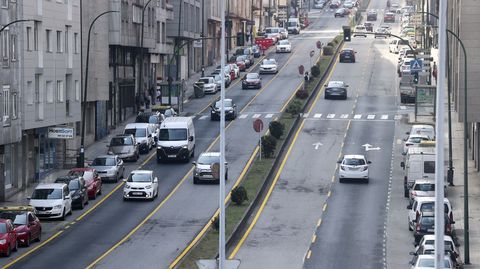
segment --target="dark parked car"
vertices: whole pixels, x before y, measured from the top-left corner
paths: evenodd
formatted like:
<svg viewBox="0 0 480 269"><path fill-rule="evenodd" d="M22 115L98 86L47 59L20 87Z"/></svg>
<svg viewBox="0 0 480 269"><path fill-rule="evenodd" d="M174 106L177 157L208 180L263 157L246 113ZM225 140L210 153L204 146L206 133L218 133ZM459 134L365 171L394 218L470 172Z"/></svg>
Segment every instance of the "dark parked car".
<svg viewBox="0 0 480 269"><path fill-rule="evenodd" d="M377 19L377 11L375 10L371 10L367 12L367 21L376 21Z"/></svg>
<svg viewBox="0 0 480 269"><path fill-rule="evenodd" d="M108 149L108 155L117 155L121 158L125 160L137 161L139 158L139 146L136 141L135 137L130 134L128 135L117 135L114 137L112 137L109 145L107 145Z"/></svg>
<svg viewBox="0 0 480 269"><path fill-rule="evenodd" d="M87 192L87 188L86 188L84 179L82 177L72 176L63 176L63 177L56 178L55 183L64 183L68 185L68 187L72 201L72 208L74 208L83 209L86 203L87 205L89 200Z"/></svg>
<svg viewBox="0 0 480 269"><path fill-rule="evenodd" d="M232 99L224 99L225 119L228 120L233 120L237 117L236 110L236 106ZM220 112L221 106L221 101L217 101L214 105L211 106L211 120L220 120L220 116L221 110Z"/></svg>
<svg viewBox="0 0 480 269"><path fill-rule="evenodd" d="M96 199L97 195L101 195L102 193L102 182L100 177L98 173L94 168L88 167L83 167L79 168L74 168L69 171L68 175L71 176L82 177L85 181L85 185L87 189L87 192L89 199Z"/></svg>
<svg viewBox="0 0 480 269"><path fill-rule="evenodd" d="M356 53L353 49L349 48L345 48L340 52L339 61L339 62L343 63L344 62L350 62L355 63L355 53Z"/></svg>
<svg viewBox="0 0 480 269"><path fill-rule="evenodd" d="M239 55L241 56L237 56L235 62L239 68L240 71L244 71L249 67L247 63L247 57L243 55Z"/></svg>
<svg viewBox="0 0 480 269"><path fill-rule="evenodd" d="M324 98L326 99L337 98L345 100L347 99L347 89L348 85L347 85L342 81L330 81L329 83L325 85L325 89Z"/></svg>
<svg viewBox="0 0 480 269"><path fill-rule="evenodd" d="M415 244L418 244L424 235L429 234L434 234L434 230L435 218L433 212L424 212L416 219L414 234ZM445 227L444 231L446 235L452 236L453 231L452 226L455 222L450 219L447 214L444 214L444 219Z"/></svg>
<svg viewBox="0 0 480 269"><path fill-rule="evenodd" d="M41 236L42 228L39 220L35 214L35 208L28 206L18 206L13 207L2 207L0 210L0 219L8 219L12 221L15 230L17 234L17 241L19 245L23 246L28 247L32 241L41 241Z"/></svg>
<svg viewBox="0 0 480 269"><path fill-rule="evenodd" d="M252 48L253 54L255 58L259 58L261 55L260 47L258 45L254 45Z"/></svg>
<svg viewBox="0 0 480 269"><path fill-rule="evenodd" d="M244 78L242 81L242 89L246 89L253 88L260 89L262 86L261 79L258 73L248 73Z"/></svg>

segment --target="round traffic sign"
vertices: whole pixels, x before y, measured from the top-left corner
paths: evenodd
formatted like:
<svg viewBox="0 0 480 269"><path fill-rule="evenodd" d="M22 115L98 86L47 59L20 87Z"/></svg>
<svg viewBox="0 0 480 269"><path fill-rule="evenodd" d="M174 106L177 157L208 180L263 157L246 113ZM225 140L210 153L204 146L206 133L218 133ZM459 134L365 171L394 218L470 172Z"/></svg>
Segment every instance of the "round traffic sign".
<svg viewBox="0 0 480 269"><path fill-rule="evenodd" d="M260 119L256 119L255 121L254 119L253 125L253 129L258 133L260 133L263 129L263 121Z"/></svg>
<svg viewBox="0 0 480 269"><path fill-rule="evenodd" d="M302 65L301 64L298 68L300 76L301 75L303 75L305 70L304 66Z"/></svg>
<svg viewBox="0 0 480 269"><path fill-rule="evenodd" d="M323 48L322 47L322 42L321 41L317 41L316 43L316 47L319 49Z"/></svg>

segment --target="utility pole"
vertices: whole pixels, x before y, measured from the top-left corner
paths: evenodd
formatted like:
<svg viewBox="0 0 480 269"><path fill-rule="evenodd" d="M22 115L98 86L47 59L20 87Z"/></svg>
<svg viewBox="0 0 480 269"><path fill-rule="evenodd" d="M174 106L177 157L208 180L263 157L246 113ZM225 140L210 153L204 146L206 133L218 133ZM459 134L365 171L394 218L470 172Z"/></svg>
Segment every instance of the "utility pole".
<svg viewBox="0 0 480 269"><path fill-rule="evenodd" d="M148 2L144 5L142 9L141 28L140 47L140 59L139 78L139 89L140 93L139 94L145 98L145 94L143 86L143 78L144 58L144 18L145 10L152 0L148 0Z"/></svg>
<svg viewBox="0 0 480 269"><path fill-rule="evenodd" d="M221 22L223 27L221 34L221 49L222 53L221 58L221 91L220 95L221 99L220 116L220 179L219 186L220 184L219 193L219 206L220 210L219 223L219 269L225 269L225 260L226 256L225 245L225 177L225 101L225 76L222 74L225 74L225 64L226 62L224 50L225 51L226 26L225 28L225 1L222 1L221 6Z"/></svg>
<svg viewBox="0 0 480 269"><path fill-rule="evenodd" d="M205 74L205 72L204 74L205 68L205 0L202 0L202 17L201 15L202 21L202 31L201 35L202 41L202 58L201 65L202 63L201 72L203 78Z"/></svg>
<svg viewBox="0 0 480 269"><path fill-rule="evenodd" d="M250 23L250 41L252 47L254 43L253 36L254 20L254 0L251 0L251 6Z"/></svg>

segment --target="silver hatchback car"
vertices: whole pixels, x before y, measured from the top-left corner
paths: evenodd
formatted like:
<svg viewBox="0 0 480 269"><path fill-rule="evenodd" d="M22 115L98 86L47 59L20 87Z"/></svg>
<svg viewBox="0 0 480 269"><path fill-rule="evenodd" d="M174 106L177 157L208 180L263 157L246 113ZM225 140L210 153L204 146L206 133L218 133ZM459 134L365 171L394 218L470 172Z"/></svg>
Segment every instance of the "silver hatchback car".
<svg viewBox="0 0 480 269"><path fill-rule="evenodd" d="M96 157L90 165L90 167L95 168L103 181L111 181L118 182L119 179L123 178L125 169L123 161L118 155L107 155L101 156Z"/></svg>
<svg viewBox="0 0 480 269"><path fill-rule="evenodd" d="M193 177L193 183L196 184L200 183L201 181L218 183L218 180L215 180L212 174L211 166L215 163L219 163L220 159L220 152L204 152L199 156L197 161L192 163L196 166L195 167ZM225 176L225 180L229 179L228 178L228 167L226 166Z"/></svg>
<svg viewBox="0 0 480 269"><path fill-rule="evenodd" d="M139 148L133 135L117 135L111 139L110 143L111 144L107 145L109 155L117 155L124 160L138 161L139 155Z"/></svg>

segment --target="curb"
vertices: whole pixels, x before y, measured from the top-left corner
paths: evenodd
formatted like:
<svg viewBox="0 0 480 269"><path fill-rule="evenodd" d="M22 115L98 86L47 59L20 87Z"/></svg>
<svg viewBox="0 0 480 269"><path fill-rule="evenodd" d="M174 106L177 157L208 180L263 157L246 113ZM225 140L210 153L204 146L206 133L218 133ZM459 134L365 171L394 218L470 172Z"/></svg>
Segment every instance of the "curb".
<svg viewBox="0 0 480 269"><path fill-rule="evenodd" d="M338 45L334 54L328 66L312 92L309 96L307 101L304 106L301 113L299 113L287 135L280 149L272 167L269 172L265 181L244 215L241 222L235 227L230 237L227 238L226 245L227 252L231 252L231 247L235 245L244 233L252 216L257 209L262 200L265 196L265 192L271 185L274 177L279 168L282 158L279 157L284 156L285 150L291 143L292 137L297 130L302 119L301 115L305 112L306 108L310 106L317 95L327 76L331 70L339 53L339 50L344 43L343 39ZM218 259L218 253L216 257Z"/></svg>

